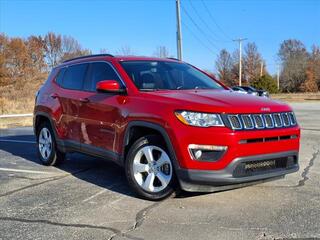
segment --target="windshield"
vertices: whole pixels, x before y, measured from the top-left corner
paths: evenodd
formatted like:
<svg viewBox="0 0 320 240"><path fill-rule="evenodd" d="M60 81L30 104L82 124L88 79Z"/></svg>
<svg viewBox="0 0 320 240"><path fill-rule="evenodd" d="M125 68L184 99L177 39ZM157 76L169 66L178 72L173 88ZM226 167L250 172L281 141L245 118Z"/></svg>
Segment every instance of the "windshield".
<svg viewBox="0 0 320 240"><path fill-rule="evenodd" d="M252 87L242 86L242 88L248 91L256 91L256 89Z"/></svg>
<svg viewBox="0 0 320 240"><path fill-rule="evenodd" d="M223 89L223 87L212 79L200 71L194 68L187 64L183 63L172 62L166 61L122 61L121 64L134 83L138 89L143 90L172 90L195 89Z"/></svg>

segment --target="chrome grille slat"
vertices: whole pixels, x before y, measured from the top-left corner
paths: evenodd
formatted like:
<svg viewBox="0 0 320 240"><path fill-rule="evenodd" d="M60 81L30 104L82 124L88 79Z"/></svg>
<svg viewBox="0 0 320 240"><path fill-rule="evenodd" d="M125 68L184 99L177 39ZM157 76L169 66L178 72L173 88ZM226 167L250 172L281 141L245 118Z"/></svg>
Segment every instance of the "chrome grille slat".
<svg viewBox="0 0 320 240"><path fill-rule="evenodd" d="M261 129L265 128L264 119L263 121L262 115L258 114L256 114L254 115L253 116L254 121L255 125L256 130L257 129Z"/></svg>
<svg viewBox="0 0 320 240"><path fill-rule="evenodd" d="M281 113L282 118L283 122L283 125L286 127L290 125L290 121L287 113Z"/></svg>
<svg viewBox="0 0 320 240"><path fill-rule="evenodd" d="M293 112L289 112L291 113L288 113L290 120L290 124L292 125L296 125L297 124L295 116Z"/></svg>
<svg viewBox="0 0 320 240"><path fill-rule="evenodd" d="M271 114L264 114L264 118L266 126L266 128L274 128L274 122L273 118Z"/></svg>
<svg viewBox="0 0 320 240"><path fill-rule="evenodd" d="M298 123L297 122L295 116L293 112L284 112L280 113L275 113L253 114L234 114L226 115L229 123L229 127L235 130L246 130L259 129L257 130L265 129L284 128L294 126Z"/></svg>
<svg viewBox="0 0 320 240"><path fill-rule="evenodd" d="M274 113L273 115L275 126L276 127L278 128L283 126L282 117L281 119L281 114L277 113Z"/></svg>
<svg viewBox="0 0 320 240"><path fill-rule="evenodd" d="M243 125L245 129L254 129L254 125L251 115L241 115L241 120L242 118Z"/></svg>
<svg viewBox="0 0 320 240"><path fill-rule="evenodd" d="M228 119L231 125L232 129L233 129L237 130L242 129L242 124L240 119L238 115L228 115Z"/></svg>

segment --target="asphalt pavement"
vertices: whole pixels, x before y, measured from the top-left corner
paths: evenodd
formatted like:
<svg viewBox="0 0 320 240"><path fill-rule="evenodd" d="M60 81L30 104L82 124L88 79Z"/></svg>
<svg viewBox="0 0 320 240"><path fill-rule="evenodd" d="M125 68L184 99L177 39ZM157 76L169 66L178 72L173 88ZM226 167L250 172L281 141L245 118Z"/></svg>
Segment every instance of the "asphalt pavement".
<svg viewBox="0 0 320 240"><path fill-rule="evenodd" d="M41 165L36 155L35 139L31 128L0 129L0 239L130 239L220 239L320 239L320 102L292 103L302 131L299 172L289 175L283 179L234 190L216 193L198 194L187 193L158 202L145 201L136 197L129 188L122 169L113 163L79 154L69 154L66 162L58 167L48 167Z"/></svg>

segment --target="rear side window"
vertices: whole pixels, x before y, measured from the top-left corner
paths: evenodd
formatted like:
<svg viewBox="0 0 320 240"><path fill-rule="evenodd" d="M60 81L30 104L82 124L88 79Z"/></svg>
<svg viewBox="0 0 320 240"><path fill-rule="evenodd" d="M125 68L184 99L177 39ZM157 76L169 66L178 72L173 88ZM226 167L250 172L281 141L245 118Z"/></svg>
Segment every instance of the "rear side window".
<svg viewBox="0 0 320 240"><path fill-rule="evenodd" d="M64 88L76 90L81 90L83 85L83 82L85 77L88 64L77 64L79 65L70 66L66 68L63 78L61 86Z"/></svg>
<svg viewBox="0 0 320 240"><path fill-rule="evenodd" d="M64 73L66 69L67 68L64 68L60 69L60 70L56 78L56 82L60 85L62 85L62 84Z"/></svg>
<svg viewBox="0 0 320 240"><path fill-rule="evenodd" d="M96 63L91 63L90 70L89 78L85 80L84 86L84 90L91 91L96 91L96 85L99 81L106 80L114 80L118 81L121 86L121 82L117 74L113 68L107 63L102 62L98 62Z"/></svg>

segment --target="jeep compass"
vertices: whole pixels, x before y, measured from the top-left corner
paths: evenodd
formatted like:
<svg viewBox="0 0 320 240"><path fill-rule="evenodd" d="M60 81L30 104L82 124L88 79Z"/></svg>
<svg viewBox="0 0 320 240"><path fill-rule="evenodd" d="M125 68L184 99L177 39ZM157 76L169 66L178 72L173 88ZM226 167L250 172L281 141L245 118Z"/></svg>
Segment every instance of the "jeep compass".
<svg viewBox="0 0 320 240"><path fill-rule="evenodd" d="M175 59L113 56L105 54L80 57L68 60L53 69L45 83L37 93L34 114L34 131L37 138L37 149L40 160L46 165L56 165L64 160L67 152L78 152L111 160L124 167L127 180L133 191L143 198L153 200L163 199L179 189L202 192L224 190L276 179L299 170L298 158L300 130L292 109L286 104L269 99L235 92L202 71L191 65Z"/></svg>

